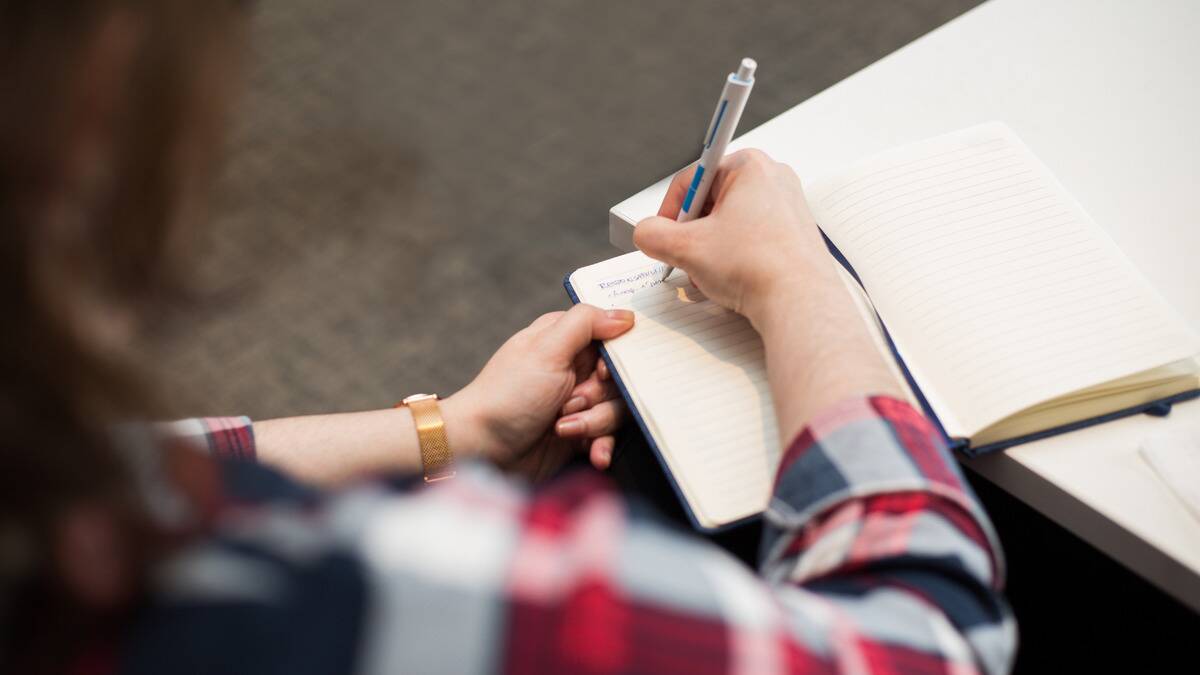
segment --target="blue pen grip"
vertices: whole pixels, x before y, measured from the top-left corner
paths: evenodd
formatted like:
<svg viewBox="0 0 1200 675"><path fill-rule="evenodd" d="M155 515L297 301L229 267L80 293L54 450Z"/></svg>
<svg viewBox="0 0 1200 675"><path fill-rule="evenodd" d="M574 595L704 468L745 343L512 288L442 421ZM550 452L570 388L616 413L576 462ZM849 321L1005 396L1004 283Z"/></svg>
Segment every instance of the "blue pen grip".
<svg viewBox="0 0 1200 675"><path fill-rule="evenodd" d="M704 175L705 169L704 165L698 165L695 174L687 192L681 209L685 213L689 212L696 193Z"/></svg>

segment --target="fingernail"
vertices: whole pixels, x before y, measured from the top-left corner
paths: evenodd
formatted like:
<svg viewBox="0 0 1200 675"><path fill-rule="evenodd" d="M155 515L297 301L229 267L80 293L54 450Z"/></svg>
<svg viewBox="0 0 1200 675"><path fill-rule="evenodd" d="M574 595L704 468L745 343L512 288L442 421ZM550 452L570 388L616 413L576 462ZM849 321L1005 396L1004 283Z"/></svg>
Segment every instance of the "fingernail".
<svg viewBox="0 0 1200 675"><path fill-rule="evenodd" d="M627 323L632 323L634 319L633 311L621 309L606 310L606 316L610 319Z"/></svg>
<svg viewBox="0 0 1200 675"><path fill-rule="evenodd" d="M577 435L583 433L585 426L582 420L574 419L563 419L558 422L556 426L557 433L561 436Z"/></svg>
<svg viewBox="0 0 1200 675"><path fill-rule="evenodd" d="M609 448L602 448L599 453L601 459L606 466L611 463L612 455L612 450Z"/></svg>
<svg viewBox="0 0 1200 675"><path fill-rule="evenodd" d="M582 411L587 405L587 399L581 396L576 396L567 401L563 408L563 414L567 415Z"/></svg>

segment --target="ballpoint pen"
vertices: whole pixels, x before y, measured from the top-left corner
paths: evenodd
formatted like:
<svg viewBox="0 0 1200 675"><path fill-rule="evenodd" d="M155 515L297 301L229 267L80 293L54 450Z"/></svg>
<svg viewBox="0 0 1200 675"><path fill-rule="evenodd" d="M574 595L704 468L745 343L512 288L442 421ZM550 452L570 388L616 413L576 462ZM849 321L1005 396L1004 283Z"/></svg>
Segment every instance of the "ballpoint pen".
<svg viewBox="0 0 1200 675"><path fill-rule="evenodd" d="M728 75L705 135L700 159L676 220L680 222L687 222L695 219L703 209L713 178L739 121L754 83L755 61L750 58L743 58L737 71ZM662 277L662 281L666 280L675 269L669 265Z"/></svg>

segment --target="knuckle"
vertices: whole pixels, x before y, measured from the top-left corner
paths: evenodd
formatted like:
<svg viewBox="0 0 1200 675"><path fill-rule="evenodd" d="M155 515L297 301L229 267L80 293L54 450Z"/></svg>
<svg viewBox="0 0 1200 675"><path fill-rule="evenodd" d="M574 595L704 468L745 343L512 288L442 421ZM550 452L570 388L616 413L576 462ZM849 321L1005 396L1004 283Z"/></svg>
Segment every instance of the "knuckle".
<svg viewBox="0 0 1200 675"><path fill-rule="evenodd" d="M748 165L763 168L773 165L776 162L764 151L757 148L749 148L742 151L746 154L746 158L748 161Z"/></svg>
<svg viewBox="0 0 1200 675"><path fill-rule="evenodd" d="M612 431L617 423L619 415L619 409L616 401L606 401L598 407L600 420L598 425L596 431L606 433Z"/></svg>
<svg viewBox="0 0 1200 675"><path fill-rule="evenodd" d="M739 178L744 176L757 177L761 177L767 175L776 163L760 151L751 149L740 151L746 153L744 158L735 165L732 173L736 174Z"/></svg>
<svg viewBox="0 0 1200 675"><path fill-rule="evenodd" d="M746 171L759 175L767 174L775 168L775 161L771 159L766 159L762 160L757 160L750 162L746 162Z"/></svg>
<svg viewBox="0 0 1200 675"><path fill-rule="evenodd" d="M722 169L726 172L735 172L744 165L750 162L750 149L743 149L729 154L722 160L721 165Z"/></svg>
<svg viewBox="0 0 1200 675"><path fill-rule="evenodd" d="M589 379L580 384L575 391L575 395L580 396L587 400L589 406L595 405L598 401L602 400L601 396L594 383L594 380Z"/></svg>
<svg viewBox="0 0 1200 675"><path fill-rule="evenodd" d="M570 334L574 334L580 331L587 325L591 323L602 310L592 305L584 303L580 303L575 305L565 312L563 319L566 323L564 326Z"/></svg>
<svg viewBox="0 0 1200 675"><path fill-rule="evenodd" d="M584 303L579 303L571 308L571 311L575 312L575 314L590 317L602 314L603 310L593 305Z"/></svg>
<svg viewBox="0 0 1200 675"><path fill-rule="evenodd" d="M522 351L528 350L539 338L538 333L530 329L526 329L511 336L505 343L505 347Z"/></svg>

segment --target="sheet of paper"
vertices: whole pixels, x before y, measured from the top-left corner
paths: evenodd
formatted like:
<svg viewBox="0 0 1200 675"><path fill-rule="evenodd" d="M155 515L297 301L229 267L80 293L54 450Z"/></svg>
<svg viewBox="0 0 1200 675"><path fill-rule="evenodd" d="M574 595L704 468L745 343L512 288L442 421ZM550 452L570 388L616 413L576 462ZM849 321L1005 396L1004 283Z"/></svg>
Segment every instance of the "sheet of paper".
<svg viewBox="0 0 1200 675"><path fill-rule="evenodd" d="M906 146L870 159L845 172L808 186L808 199L818 222L855 268L911 370L950 433L966 437L1021 409L1081 389L1200 353L1200 341L1137 272L1104 231L1099 228L1024 144L1003 124L991 123Z"/></svg>
<svg viewBox="0 0 1200 675"><path fill-rule="evenodd" d="M713 303L692 286L686 274L678 270L665 282L659 282L664 266L636 252L578 270L570 279L581 300L604 308L628 308L636 313L635 327L627 334L605 344L692 508L706 525L722 524L761 512L766 506L780 453L775 415L765 371L761 338L744 318Z"/></svg>

